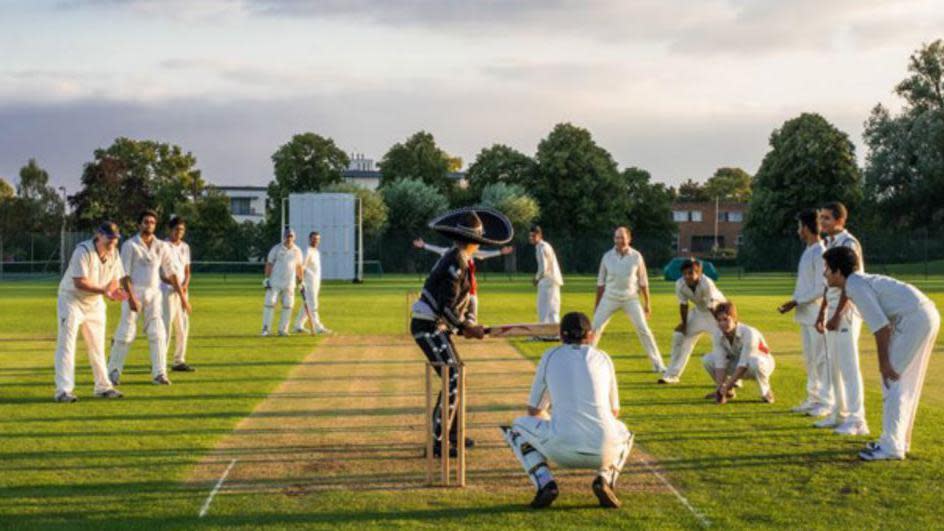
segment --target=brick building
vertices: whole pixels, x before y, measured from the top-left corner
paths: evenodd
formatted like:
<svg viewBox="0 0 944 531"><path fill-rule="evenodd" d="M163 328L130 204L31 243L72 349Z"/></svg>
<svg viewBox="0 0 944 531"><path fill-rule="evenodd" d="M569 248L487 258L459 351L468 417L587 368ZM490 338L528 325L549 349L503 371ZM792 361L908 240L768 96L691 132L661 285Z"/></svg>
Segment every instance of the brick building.
<svg viewBox="0 0 944 531"><path fill-rule="evenodd" d="M747 203L729 201L711 202L675 202L672 206L672 216L678 227L676 246L676 253L680 256L694 255L701 257L713 255L715 251L735 253L741 242L741 236Z"/></svg>

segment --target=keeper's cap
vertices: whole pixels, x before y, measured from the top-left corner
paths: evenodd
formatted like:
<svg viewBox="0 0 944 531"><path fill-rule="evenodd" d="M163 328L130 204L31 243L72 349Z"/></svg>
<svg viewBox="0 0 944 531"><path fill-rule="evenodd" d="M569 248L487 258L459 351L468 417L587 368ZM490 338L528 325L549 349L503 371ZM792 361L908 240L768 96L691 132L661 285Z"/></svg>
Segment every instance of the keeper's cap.
<svg viewBox="0 0 944 531"><path fill-rule="evenodd" d="M591 322L587 315L581 312L571 312L563 316L560 325L560 334L561 338L564 343L580 343L592 329Z"/></svg>

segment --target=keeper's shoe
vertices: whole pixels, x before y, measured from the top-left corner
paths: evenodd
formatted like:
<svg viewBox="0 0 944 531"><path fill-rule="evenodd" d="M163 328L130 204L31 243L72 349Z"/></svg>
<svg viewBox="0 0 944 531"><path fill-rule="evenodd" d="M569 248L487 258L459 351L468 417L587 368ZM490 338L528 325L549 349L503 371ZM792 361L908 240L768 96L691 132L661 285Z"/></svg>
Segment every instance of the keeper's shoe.
<svg viewBox="0 0 944 531"><path fill-rule="evenodd" d="M601 507L608 508L617 508L621 507L621 503L615 494L612 488L602 475L598 475L592 483L592 489L598 500Z"/></svg>
<svg viewBox="0 0 944 531"><path fill-rule="evenodd" d="M112 399L122 398L123 394L119 391L115 389L110 389L100 392L96 392L95 396L99 398Z"/></svg>
<svg viewBox="0 0 944 531"><path fill-rule="evenodd" d="M155 377L152 381L155 385L171 385L171 381L167 378L166 374L162 373Z"/></svg>
<svg viewBox="0 0 944 531"><path fill-rule="evenodd" d="M530 504L530 508L537 509L545 508L551 505L555 499L559 496L559 490L555 481L552 480L538 490Z"/></svg>
<svg viewBox="0 0 944 531"><path fill-rule="evenodd" d="M172 371L181 372L195 372L196 370L195 368L185 363L177 363L179 364L174 364L171 368Z"/></svg>
<svg viewBox="0 0 944 531"><path fill-rule="evenodd" d="M858 454L860 459L864 461L897 460L904 460L906 456L891 453L886 451L877 444L874 449L868 450L869 449L863 451Z"/></svg>
<svg viewBox="0 0 944 531"><path fill-rule="evenodd" d="M61 392L55 396L54 401L60 403L73 403L78 401L78 397L74 393L68 392Z"/></svg>
<svg viewBox="0 0 944 531"><path fill-rule="evenodd" d="M109 380L113 386L118 386L120 383L120 371L117 369L113 369L109 374Z"/></svg>

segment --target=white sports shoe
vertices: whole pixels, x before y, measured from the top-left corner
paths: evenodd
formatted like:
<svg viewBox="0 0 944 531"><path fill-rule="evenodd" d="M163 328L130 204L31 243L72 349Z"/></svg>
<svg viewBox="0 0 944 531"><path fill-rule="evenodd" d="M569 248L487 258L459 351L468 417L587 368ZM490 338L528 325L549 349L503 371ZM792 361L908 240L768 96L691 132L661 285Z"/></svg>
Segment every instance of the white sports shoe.
<svg viewBox="0 0 944 531"><path fill-rule="evenodd" d="M663 384L676 384L680 382L680 378L679 377L667 376L663 375L658 381L658 383Z"/></svg>
<svg viewBox="0 0 944 531"><path fill-rule="evenodd" d="M866 423L858 421L846 421L835 429L834 432L840 435L852 435L850 436L867 435L870 433Z"/></svg>
<svg viewBox="0 0 944 531"><path fill-rule="evenodd" d="M830 416L828 416L814 423L813 426L817 428L834 428L839 425L838 421Z"/></svg>
<svg viewBox="0 0 944 531"><path fill-rule="evenodd" d="M807 400L796 406L791 409L792 412L799 413L807 413L815 406Z"/></svg>
<svg viewBox="0 0 944 531"><path fill-rule="evenodd" d="M264 337L268 336L269 334L269 333L268 329L264 328L263 328L261 332L261 336Z"/></svg>
<svg viewBox="0 0 944 531"><path fill-rule="evenodd" d="M904 460L905 456L891 453L884 450L880 446L876 445L874 449L869 450L865 450L859 453L860 460L868 461L891 460Z"/></svg>
<svg viewBox="0 0 944 531"><path fill-rule="evenodd" d="M805 412L809 416L816 418L825 416L829 414L832 408L822 405L815 405Z"/></svg>

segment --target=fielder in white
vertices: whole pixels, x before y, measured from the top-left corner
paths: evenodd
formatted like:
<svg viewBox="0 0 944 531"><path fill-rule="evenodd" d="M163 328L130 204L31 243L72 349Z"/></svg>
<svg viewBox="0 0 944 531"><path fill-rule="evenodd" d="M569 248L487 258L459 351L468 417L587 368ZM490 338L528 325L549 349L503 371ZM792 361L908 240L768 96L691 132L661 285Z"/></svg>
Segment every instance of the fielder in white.
<svg viewBox="0 0 944 531"><path fill-rule="evenodd" d="M843 435L869 435L869 428L865 417L864 388L860 367L858 344L862 326L862 319L856 307L844 297L841 289L827 288L816 326L819 331L825 333L831 385L834 400L830 414L813 425L822 428L835 428L835 433ZM863 252L860 242L845 229L847 210L843 203L834 202L823 207L820 212L820 220L823 230L827 233L826 248L846 247L854 250L859 258L859 271L864 272Z"/></svg>
<svg viewBox="0 0 944 531"><path fill-rule="evenodd" d="M319 246L321 237L319 231L314 231L309 234L309 245L305 253L302 266L303 274L303 287L302 294L303 302L296 319L294 331L300 333L305 332L305 325L310 319L312 328L315 333L323 334L331 332L320 322L318 301L320 292L321 278L321 264Z"/></svg>
<svg viewBox="0 0 944 531"><path fill-rule="evenodd" d="M540 360L531 390L528 406L528 416L516 418L511 427L502 427L504 437L538 491L530 505L534 508L548 507L560 492L548 467L548 459L563 467L597 469L592 488L601 506L613 508L621 506L614 492L616 481L630 454L634 436L618 418L620 406L617 383L613 363L608 355L592 346L593 334L589 319L583 313L573 312L563 316L559 330L563 344L546 351Z"/></svg>
<svg viewBox="0 0 944 531"><path fill-rule="evenodd" d="M102 295L112 300L122 300L127 294L119 289L119 282L125 275L117 250L117 243L120 236L118 228L114 223L106 222L97 229L95 237L76 246L58 289L57 315L58 319L57 345L55 355L55 401L70 403L79 400L74 393L75 381L75 354L78 335L80 331L85 341L94 380L94 396L105 398L119 398L123 395L114 388L108 378L105 356L105 340L106 308ZM136 307L136 301L132 299L130 303Z"/></svg>
<svg viewBox="0 0 944 531"><path fill-rule="evenodd" d="M124 243L121 248L121 260L126 275L122 281L124 289L132 293L138 304L138 308L133 307L129 300L123 301L120 321L114 337L109 360L109 377L113 385L118 385L130 347L136 335L138 315L143 317L144 330L148 337L151 362L151 375L153 383L160 385L171 385L166 373L166 338L160 282L164 277L179 297L184 311L190 313L190 305L173 270L175 258L166 243L155 237L157 214L152 211L144 211L139 217L139 233Z"/></svg>
<svg viewBox="0 0 944 531"><path fill-rule="evenodd" d="M301 250L294 244L295 238L295 231L289 228L285 231L282 242L274 246L268 254L265 266L265 277L263 284L265 291L262 332L262 336L269 336L276 303L280 301L282 305L282 309L278 331L278 335L288 335L290 319L293 307L296 284L302 282L302 268L303 258Z"/></svg>
<svg viewBox="0 0 944 531"><path fill-rule="evenodd" d="M810 209L802 212L797 216L798 226L797 233L799 237L807 246L802 255L799 262L794 292L791 299L779 307L778 311L783 314L795 309L795 322L800 325L805 368L807 373L806 398L802 403L793 408L794 412L802 413L815 417L825 416L832 410L833 400L829 371L825 336L816 329L816 323L821 305L825 286L822 274L824 263L821 255L826 250L820 239L820 230L817 211Z"/></svg>
<svg viewBox="0 0 944 531"><path fill-rule="evenodd" d="M171 370L181 372L192 372L196 370L186 362L186 351L189 332L190 316L184 309L181 297L174 291L173 286L165 280L161 285L163 300L163 319L165 327L166 345L169 351L172 335L175 340L175 348ZM191 255L190 246L183 240L186 230L186 222L177 216L169 221L170 237L165 241L174 260L172 269L179 281L183 293L189 298L189 287L191 276Z"/></svg>
<svg viewBox="0 0 944 531"><path fill-rule="evenodd" d="M703 365L716 384L716 390L706 395L706 399L713 398L722 405L735 396L734 389L743 377L752 377L757 381L762 401L768 403L774 403L774 396L770 383L770 377L775 368L775 361L763 336L756 328L739 322L736 306L731 301L717 304L714 313L718 329L714 336L714 351L703 357Z"/></svg>
<svg viewBox="0 0 944 531"><path fill-rule="evenodd" d="M537 289L537 310L539 323L557 323L560 319L560 307L561 301L560 290L563 285L563 279L555 252L551 245L543 239L543 232L541 227L535 225L531 229L529 235L529 242L535 246L537 269L533 282Z"/></svg>
<svg viewBox="0 0 944 531"><path fill-rule="evenodd" d="M664 373L666 369L657 345L647 322L651 312L647 273L644 259L638 251L630 247L631 233L627 227L618 227L614 233L614 248L605 253L601 261L597 282L596 302L593 320L594 346L598 343L604 330L613 314L622 309L630 319L639 339L652 364L655 373ZM644 303L639 303L641 294Z"/></svg>
<svg viewBox="0 0 944 531"><path fill-rule="evenodd" d="M882 433L877 443L870 443L859 455L862 460L904 459L911 448L911 439L916 413L930 358L940 327L940 316L932 301L913 286L885 276L864 274L859 271L859 257L851 248L837 247L826 252L824 256L827 266L824 273L828 286L844 290L845 295L856 305L875 336L879 367L882 378L883 410Z"/></svg>
<svg viewBox="0 0 944 531"><path fill-rule="evenodd" d="M672 350L669 366L657 382L661 384L677 384L681 376L700 337L706 333L713 336L717 330L717 324L712 313L716 305L727 300L710 278L703 274L701 262L690 257L681 264L682 277L677 280L675 290L679 303L680 321L673 333ZM690 311L689 304L695 306Z"/></svg>

